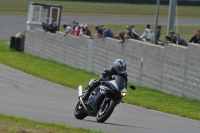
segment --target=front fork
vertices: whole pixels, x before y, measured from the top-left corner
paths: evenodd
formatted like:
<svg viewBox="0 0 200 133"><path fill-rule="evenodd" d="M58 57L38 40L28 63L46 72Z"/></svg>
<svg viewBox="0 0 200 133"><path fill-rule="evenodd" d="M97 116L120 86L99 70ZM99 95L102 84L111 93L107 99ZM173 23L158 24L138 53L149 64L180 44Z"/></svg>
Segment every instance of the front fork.
<svg viewBox="0 0 200 133"><path fill-rule="evenodd" d="M87 108L84 103L81 96L80 95L79 99L85 110L87 110Z"/></svg>
<svg viewBox="0 0 200 133"><path fill-rule="evenodd" d="M100 107L101 109L104 108L105 108L105 102L106 104L109 100L110 99L105 97Z"/></svg>

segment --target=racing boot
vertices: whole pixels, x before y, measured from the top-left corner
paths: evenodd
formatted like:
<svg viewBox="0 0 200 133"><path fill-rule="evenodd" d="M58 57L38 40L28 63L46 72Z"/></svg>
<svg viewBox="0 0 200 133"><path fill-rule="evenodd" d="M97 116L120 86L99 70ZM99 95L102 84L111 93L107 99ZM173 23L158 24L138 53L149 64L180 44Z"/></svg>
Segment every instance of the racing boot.
<svg viewBox="0 0 200 133"><path fill-rule="evenodd" d="M90 86L89 84L86 88L86 91L82 98L83 100L84 101L88 99L90 94L96 87L100 85L100 82L98 81L93 82Z"/></svg>
<svg viewBox="0 0 200 133"><path fill-rule="evenodd" d="M88 85L85 90L86 90L83 96L82 97L83 101L87 100L88 99L90 94L93 90L94 89L90 89L92 88Z"/></svg>

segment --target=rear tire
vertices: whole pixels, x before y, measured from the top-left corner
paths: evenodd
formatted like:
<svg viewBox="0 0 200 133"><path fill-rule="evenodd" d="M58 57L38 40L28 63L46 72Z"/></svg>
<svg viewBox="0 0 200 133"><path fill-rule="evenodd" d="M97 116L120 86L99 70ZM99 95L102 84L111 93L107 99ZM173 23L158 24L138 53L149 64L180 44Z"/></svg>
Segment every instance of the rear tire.
<svg viewBox="0 0 200 133"><path fill-rule="evenodd" d="M102 123L104 122L109 118L113 111L116 105L116 102L112 100L111 100L106 103L104 104L106 104L104 108L98 110L96 117L97 122Z"/></svg>
<svg viewBox="0 0 200 133"><path fill-rule="evenodd" d="M74 112L74 116L78 119L84 119L87 115L87 113L84 113L84 108L80 101L79 101L76 106Z"/></svg>

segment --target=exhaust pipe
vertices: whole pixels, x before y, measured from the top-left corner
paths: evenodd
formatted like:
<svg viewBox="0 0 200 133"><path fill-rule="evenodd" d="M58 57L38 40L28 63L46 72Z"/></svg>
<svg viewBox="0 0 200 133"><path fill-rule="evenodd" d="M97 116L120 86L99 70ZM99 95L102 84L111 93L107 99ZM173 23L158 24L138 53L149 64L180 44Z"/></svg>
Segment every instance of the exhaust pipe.
<svg viewBox="0 0 200 133"><path fill-rule="evenodd" d="M81 84L78 88L78 95L79 97L82 96L83 90L83 88Z"/></svg>
<svg viewBox="0 0 200 133"><path fill-rule="evenodd" d="M81 84L78 88L78 93L79 99L83 106L86 111L87 109L83 101L81 95L82 97L83 89L82 85Z"/></svg>

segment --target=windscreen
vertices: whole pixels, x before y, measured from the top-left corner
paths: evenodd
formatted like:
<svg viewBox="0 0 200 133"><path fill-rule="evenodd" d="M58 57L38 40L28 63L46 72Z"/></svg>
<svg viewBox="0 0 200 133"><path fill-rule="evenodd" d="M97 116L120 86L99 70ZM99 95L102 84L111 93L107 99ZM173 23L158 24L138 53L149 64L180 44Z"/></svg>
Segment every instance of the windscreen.
<svg viewBox="0 0 200 133"><path fill-rule="evenodd" d="M115 82L117 86L117 88L119 91L123 89L124 89L125 85L125 79L123 77L119 76L114 76L115 78Z"/></svg>

